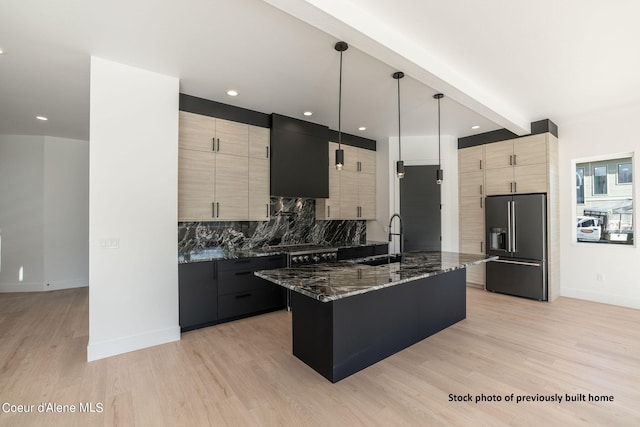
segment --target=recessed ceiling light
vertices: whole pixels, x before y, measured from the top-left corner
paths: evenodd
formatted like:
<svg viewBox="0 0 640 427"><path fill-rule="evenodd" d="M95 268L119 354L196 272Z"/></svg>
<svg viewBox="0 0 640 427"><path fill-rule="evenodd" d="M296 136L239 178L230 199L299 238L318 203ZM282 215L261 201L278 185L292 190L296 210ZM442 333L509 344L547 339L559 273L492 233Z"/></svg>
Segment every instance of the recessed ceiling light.
<svg viewBox="0 0 640 427"><path fill-rule="evenodd" d="M36 116L37 119L43 121L47 121L48 119L47 117L43 116Z"/></svg>
<svg viewBox="0 0 640 427"><path fill-rule="evenodd" d="M6 49L5 51L4 49L0 47L0 55L4 55L6 53Z"/></svg>
<svg viewBox="0 0 640 427"><path fill-rule="evenodd" d="M235 90L231 89L231 90L226 91L227 95L234 97L238 95L238 92Z"/></svg>
<svg viewBox="0 0 640 427"><path fill-rule="evenodd" d="M366 130L366 127L362 126L358 128L361 132L362 131Z"/></svg>
<svg viewBox="0 0 640 427"><path fill-rule="evenodd" d="M310 116L314 113L310 111L306 111L302 113L304 114L302 115L306 116Z"/></svg>
<svg viewBox="0 0 640 427"><path fill-rule="evenodd" d="M479 125L475 125L470 128L474 130L481 128L480 127Z"/></svg>

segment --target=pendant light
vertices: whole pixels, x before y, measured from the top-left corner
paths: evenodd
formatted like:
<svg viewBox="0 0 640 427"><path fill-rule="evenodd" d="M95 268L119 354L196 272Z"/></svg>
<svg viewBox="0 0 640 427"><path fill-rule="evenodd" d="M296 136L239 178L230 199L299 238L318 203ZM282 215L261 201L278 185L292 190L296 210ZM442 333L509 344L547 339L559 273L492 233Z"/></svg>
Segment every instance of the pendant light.
<svg viewBox="0 0 640 427"><path fill-rule="evenodd" d="M398 96L398 139L399 155L398 160L396 163L396 173L398 178L400 179L404 177L405 173L404 163L401 159L401 125L400 102L400 81L404 76L404 72L396 72L391 76L397 80Z"/></svg>
<svg viewBox="0 0 640 427"><path fill-rule="evenodd" d="M344 151L341 147L341 105L342 83L342 74L343 52L348 49L348 44L342 41L338 41L334 47L336 51L340 52L340 62L339 85L339 94L338 117L338 148L335 152L335 165L337 170L342 170L344 163Z"/></svg>
<svg viewBox="0 0 640 427"><path fill-rule="evenodd" d="M442 184L443 180L443 171L441 167L441 129L440 106L440 100L445 96L441 93L438 93L432 96L437 99L438 109L438 168L436 171L436 184Z"/></svg>

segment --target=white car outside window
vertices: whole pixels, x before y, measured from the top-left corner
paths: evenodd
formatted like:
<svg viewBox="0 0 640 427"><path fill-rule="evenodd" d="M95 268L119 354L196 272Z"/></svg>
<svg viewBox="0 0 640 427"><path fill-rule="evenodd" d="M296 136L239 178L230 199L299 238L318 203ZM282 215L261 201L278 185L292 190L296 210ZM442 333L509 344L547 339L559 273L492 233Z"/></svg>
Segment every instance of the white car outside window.
<svg viewBox="0 0 640 427"><path fill-rule="evenodd" d="M600 219L593 217L587 217L581 216L577 218L577 239L580 240L597 241L601 239L601 234L602 232Z"/></svg>

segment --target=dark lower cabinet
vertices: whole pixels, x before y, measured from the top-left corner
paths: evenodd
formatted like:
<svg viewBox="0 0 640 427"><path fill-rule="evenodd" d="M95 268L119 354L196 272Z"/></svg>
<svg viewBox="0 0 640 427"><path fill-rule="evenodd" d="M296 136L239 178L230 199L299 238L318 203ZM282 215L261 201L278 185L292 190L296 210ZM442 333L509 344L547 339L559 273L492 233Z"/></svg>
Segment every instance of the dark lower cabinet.
<svg viewBox="0 0 640 427"><path fill-rule="evenodd" d="M218 312L221 320L230 320L250 315L284 308L286 304L286 294L284 288L257 277L252 272L260 270L286 267L286 259L284 255L240 259L234 260L222 260L218 262Z"/></svg>
<svg viewBox="0 0 640 427"><path fill-rule="evenodd" d="M181 330L186 331L206 326L217 323L218 319L218 289L216 277L216 264L213 260L208 262L200 262L181 264L179 266L179 319Z"/></svg>
<svg viewBox="0 0 640 427"><path fill-rule="evenodd" d="M252 315L280 309L286 306L286 289L253 275L254 271L286 267L286 258L282 255L272 256L179 264L179 292L180 326L183 332Z"/></svg>
<svg viewBox="0 0 640 427"><path fill-rule="evenodd" d="M388 244L373 244L371 245L367 245L343 248L339 248L337 256L339 260L345 260L359 258L370 257L370 256L386 254L388 253Z"/></svg>

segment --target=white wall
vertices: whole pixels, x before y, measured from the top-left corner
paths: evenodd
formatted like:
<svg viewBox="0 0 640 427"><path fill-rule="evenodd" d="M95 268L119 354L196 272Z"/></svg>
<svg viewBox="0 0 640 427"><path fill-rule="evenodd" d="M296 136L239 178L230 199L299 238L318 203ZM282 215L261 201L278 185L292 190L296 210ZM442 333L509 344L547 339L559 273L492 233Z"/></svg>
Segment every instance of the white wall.
<svg viewBox="0 0 640 427"><path fill-rule="evenodd" d="M87 141L48 137L44 137L44 267L45 289L50 290L82 286L87 286L89 282L88 235L89 205L89 145Z"/></svg>
<svg viewBox="0 0 640 427"><path fill-rule="evenodd" d="M637 277L637 265L640 260L639 248L619 245L604 245L575 242L572 231L575 226L575 178L571 161L592 157L615 155L619 153L640 152L640 140L638 136L637 121L640 116L640 104L631 107L575 120L559 127L560 166L560 193L572 197L562 197L560 202L561 224L561 295L612 304L640 308L640 288ZM637 183L638 171L638 157L634 157L634 209L636 213L640 195L640 191ZM638 216L635 212L634 220L637 243Z"/></svg>
<svg viewBox="0 0 640 427"><path fill-rule="evenodd" d="M0 266L0 292L42 291L82 286L88 285L88 143L84 141L38 136L13 136L5 135L0 137L0 235L2 239ZM21 266L24 270L23 281L19 282L18 273Z"/></svg>
<svg viewBox="0 0 640 427"><path fill-rule="evenodd" d="M90 104L90 181L89 252L90 280L88 361L180 339L178 319L177 225L177 184L179 80L175 78L92 57L91 61ZM118 248L104 248L109 242Z"/></svg>
<svg viewBox="0 0 640 427"><path fill-rule="evenodd" d="M393 213L400 212L400 198L399 181L395 173L395 164L398 159L398 137L392 137L387 140L377 142L377 165L378 171L377 194L378 200L377 213L378 219L377 224L367 224L367 237L371 240L387 240L389 218ZM441 218L442 251L458 251L458 184L457 139L444 134L441 138L441 165L444 172L444 179L441 190L442 211ZM402 155L405 166L432 165L438 165L438 136L408 136L402 138ZM390 246L390 250L393 254L399 250L397 239ZM394 233L398 224L397 221L394 225Z"/></svg>
<svg viewBox="0 0 640 427"><path fill-rule="evenodd" d="M43 220L44 210L44 138L40 136L26 136L0 135L0 236L1 240L0 279L0 291L11 292L43 290L44 278L44 224ZM21 267L24 273L23 280L19 281L18 273Z"/></svg>

